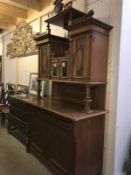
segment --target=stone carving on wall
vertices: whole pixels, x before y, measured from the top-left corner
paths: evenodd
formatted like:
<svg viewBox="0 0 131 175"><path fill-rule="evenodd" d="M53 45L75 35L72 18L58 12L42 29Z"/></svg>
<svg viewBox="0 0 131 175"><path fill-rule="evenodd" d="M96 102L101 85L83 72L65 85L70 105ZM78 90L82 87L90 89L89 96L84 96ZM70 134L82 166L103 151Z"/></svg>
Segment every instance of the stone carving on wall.
<svg viewBox="0 0 131 175"><path fill-rule="evenodd" d="M24 56L31 55L37 52L35 41L33 39L34 36L33 31L31 26L24 21L21 22L17 25L16 30L14 33L14 35L12 39L11 44L10 42L7 46L7 51L6 55L12 57L10 58L20 57Z"/></svg>

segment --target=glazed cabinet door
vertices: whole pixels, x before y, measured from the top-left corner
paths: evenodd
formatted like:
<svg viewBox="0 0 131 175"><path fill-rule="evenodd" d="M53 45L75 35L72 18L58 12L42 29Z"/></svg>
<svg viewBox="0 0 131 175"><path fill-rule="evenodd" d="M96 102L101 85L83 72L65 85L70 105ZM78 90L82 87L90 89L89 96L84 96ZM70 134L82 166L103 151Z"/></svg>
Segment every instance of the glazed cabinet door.
<svg viewBox="0 0 131 175"><path fill-rule="evenodd" d="M50 47L48 44L46 45L39 46L39 73L40 77L44 78L48 78L50 73L48 72L50 72L49 68L50 64L49 57L50 59Z"/></svg>
<svg viewBox="0 0 131 175"><path fill-rule="evenodd" d="M52 59L51 62L51 78L54 79L68 79L68 74L69 70L68 66L69 68L68 60L66 59L61 59L63 60L59 59Z"/></svg>
<svg viewBox="0 0 131 175"><path fill-rule="evenodd" d="M54 79L59 79L59 61L57 59L53 59L52 61L51 59L51 78Z"/></svg>
<svg viewBox="0 0 131 175"><path fill-rule="evenodd" d="M89 66L90 62L89 53L90 48L89 47L89 36L86 34L81 34L83 35L78 35L73 37L71 40L71 48L70 53L71 51L72 65L72 75L73 79L78 80L88 80L89 78Z"/></svg>

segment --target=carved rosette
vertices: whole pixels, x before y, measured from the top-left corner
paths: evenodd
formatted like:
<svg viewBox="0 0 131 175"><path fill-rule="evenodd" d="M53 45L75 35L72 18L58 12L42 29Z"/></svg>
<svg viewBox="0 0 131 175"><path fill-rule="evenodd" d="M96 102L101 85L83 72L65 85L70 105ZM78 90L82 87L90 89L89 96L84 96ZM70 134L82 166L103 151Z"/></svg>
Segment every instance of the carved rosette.
<svg viewBox="0 0 131 175"><path fill-rule="evenodd" d="M14 33L14 35L12 39L11 38L12 42L7 45L7 51L6 56L10 56L11 58L24 56L29 55L31 55L35 53L36 52L37 52L35 41L33 39L34 35L32 29L32 27L24 21L23 21L17 25L16 30Z"/></svg>

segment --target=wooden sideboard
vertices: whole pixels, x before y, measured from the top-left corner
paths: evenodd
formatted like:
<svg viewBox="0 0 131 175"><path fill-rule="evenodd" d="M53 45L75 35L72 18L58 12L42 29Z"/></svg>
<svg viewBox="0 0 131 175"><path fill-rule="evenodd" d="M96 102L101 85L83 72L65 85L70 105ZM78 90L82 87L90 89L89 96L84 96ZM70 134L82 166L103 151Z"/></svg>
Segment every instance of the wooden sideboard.
<svg viewBox="0 0 131 175"><path fill-rule="evenodd" d="M45 21L48 23L48 33L38 35L34 38L38 47L39 54L38 81L38 96L23 98L19 96L10 97L10 104L9 123L8 128L9 132L16 136L19 140L26 144L27 151L32 153L51 169L54 174L59 175L102 175L103 155L104 125L106 109L105 111L106 82L108 55L108 49L109 33L112 27L98 20L93 18L93 11L86 14L80 12L71 7L51 18ZM49 23L62 26L68 30L68 39L52 35L50 30ZM44 80L52 80L52 96L40 99L41 89L41 82Z"/></svg>
<svg viewBox="0 0 131 175"><path fill-rule="evenodd" d="M103 148L104 129L105 111L100 110L94 110L88 114L83 112L81 107L78 104L78 106L64 102L60 102L59 100L55 100L50 98L38 99L34 97L28 97L23 99L19 96L11 96L10 99L11 107L10 105L9 124L9 133L15 134L12 133L16 131L11 129L12 127L19 128L25 137L24 143L26 143L26 147L28 152L30 152L40 159L55 174L60 175L101 175L102 172ZM15 135L16 137L21 140L21 135Z"/></svg>

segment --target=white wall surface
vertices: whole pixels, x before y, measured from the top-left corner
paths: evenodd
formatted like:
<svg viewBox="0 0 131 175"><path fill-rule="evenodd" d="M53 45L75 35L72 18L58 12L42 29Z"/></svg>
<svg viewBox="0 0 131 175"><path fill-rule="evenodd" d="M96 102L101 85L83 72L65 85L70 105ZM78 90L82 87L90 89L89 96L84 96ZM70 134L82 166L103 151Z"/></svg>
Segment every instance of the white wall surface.
<svg viewBox="0 0 131 175"><path fill-rule="evenodd" d="M73 7L77 9L79 9L79 10L84 12L85 10L85 0L73 0Z"/></svg>
<svg viewBox="0 0 131 175"><path fill-rule="evenodd" d="M11 58L6 56L7 48L7 43L8 45L11 41L12 36L13 38L13 34L12 32L10 33L6 33L0 40L0 46L3 46L3 52L1 48L0 51L2 53L3 61L3 82L7 83L20 84L25 85L29 85L29 81L30 73L34 72L38 72L38 55L29 56L27 57L15 58ZM40 23L39 19L38 19L34 21L29 24L33 27L33 30L35 33L40 31Z"/></svg>
<svg viewBox="0 0 131 175"><path fill-rule="evenodd" d="M2 53L3 59L3 68L2 66L3 70L3 79L6 84L6 82L16 84L16 71L17 61L16 59L12 59L6 56L6 50L7 44L11 43L10 42L12 37L12 33L10 34L9 34L5 36L4 35L3 42L3 55Z"/></svg>
<svg viewBox="0 0 131 175"><path fill-rule="evenodd" d="M40 19L38 17L37 19L33 21L30 23L29 23L32 27L34 33L36 33L40 32Z"/></svg>
<svg viewBox="0 0 131 175"><path fill-rule="evenodd" d="M17 58L18 63L17 66L18 64L17 69L17 84L28 85L29 85L30 72L31 73L37 73L38 71L38 55L32 55L32 56Z"/></svg>
<svg viewBox="0 0 131 175"><path fill-rule="evenodd" d="M129 146L131 150L130 140L131 142L131 38L130 34L131 30L131 22L130 24L129 20L131 17L131 1L127 0L123 0L122 13L122 20L121 35L120 50L120 54L119 73L118 94L117 109L116 131L116 137L115 156L115 175L120 175L122 172L122 170L124 162L129 155Z"/></svg>
<svg viewBox="0 0 131 175"><path fill-rule="evenodd" d="M121 0L111 0L110 3L111 3L110 14L110 23L113 27L113 28L110 34L109 52L108 65L108 77L107 82L108 80L107 89L107 94L106 107L109 111L109 115L108 113L106 117L105 134L105 141L104 160L104 175L114 175L115 154L115 140L116 124L117 108L118 84L118 80L119 65L120 49L120 45L121 25L121 11L122 5Z"/></svg>
<svg viewBox="0 0 131 175"><path fill-rule="evenodd" d="M87 12L92 9L93 9L95 13L94 17L99 19L104 22L109 23L110 21L109 22L110 18L110 4L111 6L110 0L85 0L85 11Z"/></svg>

